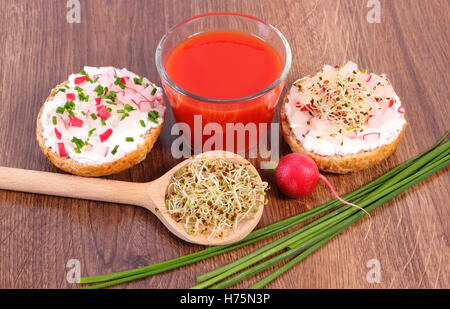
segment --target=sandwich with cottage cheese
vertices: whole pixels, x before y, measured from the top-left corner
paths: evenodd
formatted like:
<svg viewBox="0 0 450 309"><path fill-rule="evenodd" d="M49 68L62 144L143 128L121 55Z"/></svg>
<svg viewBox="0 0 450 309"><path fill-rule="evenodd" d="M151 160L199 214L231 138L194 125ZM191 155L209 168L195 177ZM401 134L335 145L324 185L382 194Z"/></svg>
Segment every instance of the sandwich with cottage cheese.
<svg viewBox="0 0 450 309"><path fill-rule="evenodd" d="M281 110L281 127L284 139L290 146L292 151L304 153L314 159L322 171L337 173L347 173L367 168L387 158L394 152L404 133L407 123L405 119L405 109L390 83L384 74L379 75L358 69L357 65L349 61L344 67L325 65L322 70L315 75L302 78L294 82L283 103Z"/></svg>
<svg viewBox="0 0 450 309"><path fill-rule="evenodd" d="M144 160L147 154L152 148L161 131L164 121L165 107L162 97L162 89L144 78L124 69L117 69L113 67L86 67L80 72L69 76L68 81L64 82L53 89L41 108L38 116L36 133L40 147L49 160L57 167L67 172L82 176L102 176L117 173L129 168Z"/></svg>

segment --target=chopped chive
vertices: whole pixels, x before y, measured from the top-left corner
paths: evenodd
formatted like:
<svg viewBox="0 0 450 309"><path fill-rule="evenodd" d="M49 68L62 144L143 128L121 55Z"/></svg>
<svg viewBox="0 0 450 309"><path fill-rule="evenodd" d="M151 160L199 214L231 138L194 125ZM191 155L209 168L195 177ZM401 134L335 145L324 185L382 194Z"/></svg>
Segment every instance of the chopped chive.
<svg viewBox="0 0 450 309"><path fill-rule="evenodd" d="M129 104L125 104L124 109L129 112L135 110L135 108L134 108L130 105Z"/></svg>
<svg viewBox="0 0 450 309"><path fill-rule="evenodd" d="M103 119L101 119L101 122L102 126L106 126L106 121Z"/></svg>
<svg viewBox="0 0 450 309"><path fill-rule="evenodd" d="M158 121L157 120L159 116L159 113L156 111L153 110L148 112L148 119L153 122L157 124L158 124Z"/></svg>
<svg viewBox="0 0 450 309"><path fill-rule="evenodd" d="M111 152L114 156L116 154L119 147L119 145L116 145L112 151Z"/></svg>
<svg viewBox="0 0 450 309"><path fill-rule="evenodd" d="M117 92L113 91L110 91L108 95L110 99L114 101L117 97Z"/></svg>
<svg viewBox="0 0 450 309"><path fill-rule="evenodd" d="M115 80L114 84L119 86L121 89L125 89L126 87L122 82L121 78L117 76L114 76Z"/></svg>
<svg viewBox="0 0 450 309"><path fill-rule="evenodd" d="M117 106L118 104L112 101L106 101L107 104L109 104Z"/></svg>
<svg viewBox="0 0 450 309"><path fill-rule="evenodd" d="M90 115L93 120L96 120L97 118L97 116L93 113L90 114Z"/></svg>
<svg viewBox="0 0 450 309"><path fill-rule="evenodd" d="M88 75L86 71L85 70L81 70L80 73L80 74L88 76L86 75Z"/></svg>
<svg viewBox="0 0 450 309"><path fill-rule="evenodd" d="M126 113L121 117L120 121L124 120L125 118L129 116L129 115L130 114Z"/></svg>
<svg viewBox="0 0 450 309"><path fill-rule="evenodd" d="M145 122L143 121L145 120L140 120L140 122L141 126L145 128L146 126Z"/></svg>
<svg viewBox="0 0 450 309"><path fill-rule="evenodd" d="M74 109L75 107L75 103L72 101L67 101L64 106L65 109L69 111Z"/></svg>
<svg viewBox="0 0 450 309"><path fill-rule="evenodd" d="M125 113L125 110L124 109L120 109L115 111L118 113L123 114Z"/></svg>
<svg viewBox="0 0 450 309"><path fill-rule="evenodd" d="M89 129L88 136L89 137L93 136L92 135L96 130L96 128L94 128L90 130Z"/></svg>
<svg viewBox="0 0 450 309"><path fill-rule="evenodd" d="M157 90L157 88L153 88L153 89L151 93L152 96L156 94Z"/></svg>
<svg viewBox="0 0 450 309"><path fill-rule="evenodd" d="M61 92L66 92L66 89L62 88L59 88L56 92L56 93Z"/></svg>
<svg viewBox="0 0 450 309"><path fill-rule="evenodd" d="M94 90L97 94L99 96L103 95L104 91L104 87L102 85L98 85Z"/></svg>
<svg viewBox="0 0 450 309"><path fill-rule="evenodd" d="M88 102L89 100L89 95L85 95L83 92L79 92L78 95L80 101L83 101Z"/></svg>
<svg viewBox="0 0 450 309"><path fill-rule="evenodd" d="M71 141L76 147L74 149L76 153L81 153L81 149L86 145L86 143L80 139L74 136Z"/></svg>
<svg viewBox="0 0 450 309"><path fill-rule="evenodd" d="M110 91L107 95L105 94L103 96L100 96L100 97L105 99L109 99L113 101L117 98L117 93L114 91ZM107 86L106 88L105 93L106 93L108 90Z"/></svg>
<svg viewBox="0 0 450 309"><path fill-rule="evenodd" d="M61 114L63 114L65 110L65 108L63 107L57 107L56 109L56 113Z"/></svg>
<svg viewBox="0 0 450 309"><path fill-rule="evenodd" d="M109 107L105 107L106 110L111 113L112 111L113 110Z"/></svg>
<svg viewBox="0 0 450 309"><path fill-rule="evenodd" d="M58 117L54 116L53 115L52 120L53 125L57 125L57 118Z"/></svg>
<svg viewBox="0 0 450 309"><path fill-rule="evenodd" d="M143 79L142 77L138 78L139 77L134 77L133 79L134 83L138 85L142 85Z"/></svg>
<svg viewBox="0 0 450 309"><path fill-rule="evenodd" d="M126 137L126 142L133 142L134 140L134 138L132 137Z"/></svg>
<svg viewBox="0 0 450 309"><path fill-rule="evenodd" d="M81 91L82 93L83 89L81 87L77 86L75 86L74 89L79 92Z"/></svg>

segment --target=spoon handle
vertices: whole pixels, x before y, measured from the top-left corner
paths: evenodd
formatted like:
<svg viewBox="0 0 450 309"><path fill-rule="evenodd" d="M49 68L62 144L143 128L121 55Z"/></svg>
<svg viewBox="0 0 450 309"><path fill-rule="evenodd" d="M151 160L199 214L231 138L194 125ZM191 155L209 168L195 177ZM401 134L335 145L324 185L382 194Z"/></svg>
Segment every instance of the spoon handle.
<svg viewBox="0 0 450 309"><path fill-rule="evenodd" d="M128 182L94 178L87 178L62 174L3 167L0 167L0 189L66 197L134 205L142 206L147 208L149 199L148 192L148 184L144 183L134 183Z"/></svg>

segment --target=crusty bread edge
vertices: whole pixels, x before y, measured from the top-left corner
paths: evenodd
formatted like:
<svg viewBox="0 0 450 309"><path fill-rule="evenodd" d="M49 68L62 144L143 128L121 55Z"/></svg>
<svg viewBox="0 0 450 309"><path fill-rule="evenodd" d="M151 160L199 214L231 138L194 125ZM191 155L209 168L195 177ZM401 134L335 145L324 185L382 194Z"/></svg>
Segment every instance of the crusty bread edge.
<svg viewBox="0 0 450 309"><path fill-rule="evenodd" d="M285 110L285 106L288 100L286 96L280 109L280 117L281 129L284 140L288 143L292 151L305 154L312 158L316 163L321 171L322 171L340 174L344 174L368 168L388 158L396 149L404 134L407 124L404 125L398 137L392 142L370 151L361 151L355 154L342 156L342 155L325 156L306 150L299 141L290 127Z"/></svg>
<svg viewBox="0 0 450 309"><path fill-rule="evenodd" d="M114 161L104 163L97 165L93 165L81 164L70 158L61 158L57 153L53 152L51 148L46 146L44 138L42 134L43 130L40 120L43 112L44 104L42 104L37 118L36 129L36 136L40 147L45 156L57 167L66 172L80 176L91 177L96 177L109 175L118 173L130 168L144 160L149 152L150 152L162 129L164 122L164 117L158 127L152 128L146 132L143 143L139 145L137 149L128 153L124 156ZM45 102L50 101L56 94L58 88L62 87L68 83L68 81L66 81L52 89L50 95Z"/></svg>

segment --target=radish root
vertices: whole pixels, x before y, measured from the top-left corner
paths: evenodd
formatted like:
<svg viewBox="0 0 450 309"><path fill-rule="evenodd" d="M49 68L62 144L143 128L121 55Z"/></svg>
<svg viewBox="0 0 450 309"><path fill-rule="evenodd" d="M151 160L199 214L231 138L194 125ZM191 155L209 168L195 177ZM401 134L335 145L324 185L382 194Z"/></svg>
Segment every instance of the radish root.
<svg viewBox="0 0 450 309"><path fill-rule="evenodd" d="M371 215L363 208L357 205L350 202L348 202L341 198L339 194L338 194L333 186L326 177L321 174L319 174L320 179L325 183L335 198L341 202L342 203L356 208L359 209L365 213L371 218ZM371 228L372 221L370 219L370 224L367 232L364 238L364 240L366 239L368 235Z"/></svg>

